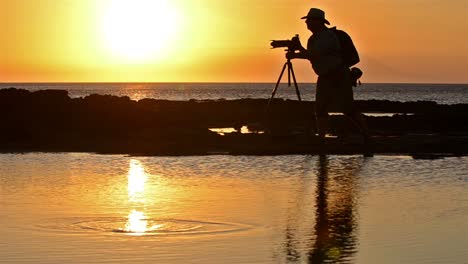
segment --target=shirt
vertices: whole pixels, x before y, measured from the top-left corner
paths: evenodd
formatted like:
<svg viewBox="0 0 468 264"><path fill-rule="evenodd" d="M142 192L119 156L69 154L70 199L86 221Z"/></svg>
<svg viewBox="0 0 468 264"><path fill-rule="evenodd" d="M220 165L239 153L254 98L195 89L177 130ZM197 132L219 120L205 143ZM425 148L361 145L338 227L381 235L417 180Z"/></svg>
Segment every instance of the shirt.
<svg viewBox="0 0 468 264"><path fill-rule="evenodd" d="M309 38L307 46L307 51L309 52L310 58L309 59L312 65L314 72L318 75L324 75L338 69L339 65L343 65L343 61L340 55L340 44L338 39L335 33L332 30L328 29L314 34Z"/></svg>

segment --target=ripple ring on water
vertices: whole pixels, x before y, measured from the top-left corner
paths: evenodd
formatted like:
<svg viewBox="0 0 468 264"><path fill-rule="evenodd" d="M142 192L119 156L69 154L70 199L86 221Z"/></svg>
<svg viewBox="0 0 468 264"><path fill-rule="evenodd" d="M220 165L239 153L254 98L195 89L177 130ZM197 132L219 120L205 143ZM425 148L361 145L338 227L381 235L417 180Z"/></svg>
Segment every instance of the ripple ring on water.
<svg viewBox="0 0 468 264"><path fill-rule="evenodd" d="M189 220L177 219L157 219L151 218L139 219L140 223L137 223L132 227L127 218L111 217L77 217L73 218L57 218L44 220L46 223L37 225L38 229L54 232L88 233L93 232L120 234L139 236L158 236L181 235L221 234L239 232L249 230L253 228L251 225L237 223L217 222Z"/></svg>

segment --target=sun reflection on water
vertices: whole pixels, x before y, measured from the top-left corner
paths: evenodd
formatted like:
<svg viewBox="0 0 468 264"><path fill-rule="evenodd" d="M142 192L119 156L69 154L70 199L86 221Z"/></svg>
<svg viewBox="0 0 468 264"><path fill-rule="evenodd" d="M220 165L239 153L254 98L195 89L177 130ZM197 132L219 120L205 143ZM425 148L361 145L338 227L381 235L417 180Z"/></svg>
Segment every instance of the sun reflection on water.
<svg viewBox="0 0 468 264"><path fill-rule="evenodd" d="M128 175L128 196L130 202L139 202L143 203L145 202L144 198L144 194L145 186L147 179L147 175L142 164L137 160L131 159L130 164Z"/></svg>
<svg viewBox="0 0 468 264"><path fill-rule="evenodd" d="M134 159L130 160L128 175L128 199L131 204L140 206L145 204L145 187L148 177L143 166L140 161ZM122 229L126 232L134 233L136 235L142 235L146 232L153 231L162 226L158 225L149 226L149 221L147 217L144 212L133 208L127 217L127 220L124 228Z"/></svg>
<svg viewBox="0 0 468 264"><path fill-rule="evenodd" d="M128 215L128 219L124 230L128 232L139 233L144 233L147 229L148 222L144 213L136 210L132 210L130 214Z"/></svg>
<svg viewBox="0 0 468 264"><path fill-rule="evenodd" d="M134 233L136 235L142 235L147 232L152 232L162 227L163 226L162 224L158 224L149 226L149 221L145 214L143 212L136 210L132 210L128 217L124 230L126 232Z"/></svg>

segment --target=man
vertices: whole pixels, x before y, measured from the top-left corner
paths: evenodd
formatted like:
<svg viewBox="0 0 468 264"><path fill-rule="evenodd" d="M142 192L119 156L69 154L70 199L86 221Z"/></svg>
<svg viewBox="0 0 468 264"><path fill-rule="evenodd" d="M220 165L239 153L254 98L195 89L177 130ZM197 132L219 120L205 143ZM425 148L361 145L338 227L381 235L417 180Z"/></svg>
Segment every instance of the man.
<svg viewBox="0 0 468 264"><path fill-rule="evenodd" d="M325 26L331 24L326 20L324 11L313 7L306 16L301 18L305 20L307 27L313 34L308 40L307 49L301 46L299 52L288 52L286 55L288 59L293 59L297 58L310 60L314 72L318 75L316 91L316 121L318 136L323 140L325 136L328 125L328 114L330 106L334 105L359 128L366 142L369 139L367 125L363 115L354 106L353 94L351 77L349 68L345 64L340 52L340 42L334 31Z"/></svg>

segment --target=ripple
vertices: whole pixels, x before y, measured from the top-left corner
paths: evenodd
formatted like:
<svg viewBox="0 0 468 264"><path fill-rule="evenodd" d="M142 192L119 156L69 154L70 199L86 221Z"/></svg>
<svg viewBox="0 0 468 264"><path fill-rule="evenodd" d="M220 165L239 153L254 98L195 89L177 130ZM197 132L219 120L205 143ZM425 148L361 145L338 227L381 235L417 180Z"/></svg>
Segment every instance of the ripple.
<svg viewBox="0 0 468 264"><path fill-rule="evenodd" d="M151 218L143 219L144 226L140 228L129 228L127 218L111 217L94 217L90 218L82 217L74 218L63 218L47 219L44 224L39 224L36 227L42 230L54 232L62 232L83 233L96 232L114 234L121 234L139 236L156 236L179 235L192 235L215 234L220 234L238 232L249 230L252 226L238 223L216 222L176 219L157 219Z"/></svg>

